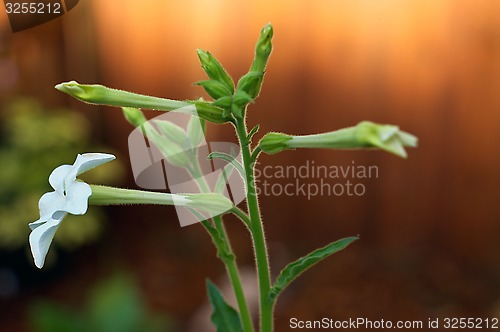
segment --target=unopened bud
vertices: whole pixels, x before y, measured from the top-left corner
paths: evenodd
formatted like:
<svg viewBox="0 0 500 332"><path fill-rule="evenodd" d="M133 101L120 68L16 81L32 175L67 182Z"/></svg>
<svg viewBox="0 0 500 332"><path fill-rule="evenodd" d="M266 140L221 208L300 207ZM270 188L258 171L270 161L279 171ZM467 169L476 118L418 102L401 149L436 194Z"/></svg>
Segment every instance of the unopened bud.
<svg viewBox="0 0 500 332"><path fill-rule="evenodd" d="M239 78L237 90L242 91L246 93L253 99L254 99L258 96L263 79L263 72L254 72L252 71Z"/></svg>
<svg viewBox="0 0 500 332"><path fill-rule="evenodd" d="M168 140L177 144L182 147L190 148L189 146L185 146L187 142L187 136L186 131L177 125L169 121L161 120L154 120L154 122L157 126L161 134Z"/></svg>
<svg viewBox="0 0 500 332"><path fill-rule="evenodd" d="M250 71L264 72L270 55L272 50L272 44L273 30L272 26L269 22L261 30L259 39L256 45L255 52L255 57L251 67Z"/></svg>
<svg viewBox="0 0 500 332"><path fill-rule="evenodd" d="M217 81L221 83L229 90L231 94L234 92L234 83L229 75L216 58L212 56L209 52L198 49L197 51L202 67L207 74L210 79Z"/></svg>
<svg viewBox="0 0 500 332"><path fill-rule="evenodd" d="M206 126L205 120L195 116L193 116L188 123L187 128L187 135L192 147L196 147L201 144L204 138L205 128L205 124Z"/></svg>
<svg viewBox="0 0 500 332"><path fill-rule="evenodd" d="M353 127L346 128L326 133L312 135L294 136L272 133L265 135L259 144L262 150L270 154L276 153L286 149L305 148L324 148L345 149L368 148L378 148L404 158L408 157L404 147L417 147L418 140L415 136L400 130L397 126L376 124L372 122L364 121Z"/></svg>
<svg viewBox="0 0 500 332"><path fill-rule="evenodd" d="M122 107L122 109L125 119L131 124L136 127L139 127L143 125L147 120L143 113L140 109L128 107Z"/></svg>

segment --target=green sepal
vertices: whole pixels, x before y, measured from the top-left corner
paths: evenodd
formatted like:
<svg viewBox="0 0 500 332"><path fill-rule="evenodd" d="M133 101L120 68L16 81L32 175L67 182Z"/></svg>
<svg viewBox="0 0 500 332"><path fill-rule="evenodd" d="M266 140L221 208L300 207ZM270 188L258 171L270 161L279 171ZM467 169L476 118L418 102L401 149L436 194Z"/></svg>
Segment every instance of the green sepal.
<svg viewBox="0 0 500 332"><path fill-rule="evenodd" d="M212 80L203 80L205 81L201 81L194 83L194 85L198 85L203 87L208 94L214 99L218 99L222 97L230 96L232 94L230 90L222 83L220 81Z"/></svg>
<svg viewBox="0 0 500 332"><path fill-rule="evenodd" d="M191 101L196 106L197 114L193 114L214 123L218 124L222 124L230 121L230 118L223 114L223 109L212 104L204 101Z"/></svg>
<svg viewBox="0 0 500 332"><path fill-rule="evenodd" d="M237 105L238 107L242 108L246 106L248 104L254 102L254 100L249 94L242 90L237 90L233 96L233 103Z"/></svg>
<svg viewBox="0 0 500 332"><path fill-rule="evenodd" d="M236 105L234 102L231 106L231 113L237 118L242 118L242 109Z"/></svg>
<svg viewBox="0 0 500 332"><path fill-rule="evenodd" d="M226 107L228 108L224 108L223 112L223 116L226 117L230 117L231 113L231 107Z"/></svg>
<svg viewBox="0 0 500 332"><path fill-rule="evenodd" d="M223 97L222 97L213 102L211 104L224 109L226 108L229 108L233 102L233 100L232 96L225 96Z"/></svg>
<svg viewBox="0 0 500 332"><path fill-rule="evenodd" d="M259 143L259 147L265 152L269 154L274 154L282 151L288 148L286 142L292 139L292 136L282 133L270 132L263 137Z"/></svg>

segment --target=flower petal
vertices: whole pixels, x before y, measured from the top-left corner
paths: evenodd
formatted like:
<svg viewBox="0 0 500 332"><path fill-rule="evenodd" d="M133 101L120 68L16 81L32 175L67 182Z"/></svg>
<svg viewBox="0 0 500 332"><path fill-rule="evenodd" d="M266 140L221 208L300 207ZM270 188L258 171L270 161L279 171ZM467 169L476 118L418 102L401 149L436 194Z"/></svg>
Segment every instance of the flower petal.
<svg viewBox="0 0 500 332"><path fill-rule="evenodd" d="M390 139L399 132L399 128L398 126L390 125L376 125L374 126L375 132L376 132L378 137L384 142Z"/></svg>
<svg viewBox="0 0 500 332"><path fill-rule="evenodd" d="M407 154L401 142L397 136L394 137L384 142L384 144L378 147L386 151L394 154L402 158L407 158Z"/></svg>
<svg viewBox="0 0 500 332"><path fill-rule="evenodd" d="M399 138L404 146L415 147L417 147L418 143L418 138L415 136L406 132L402 131L401 131L397 134Z"/></svg>
<svg viewBox="0 0 500 332"><path fill-rule="evenodd" d="M49 177L49 182L50 184L58 193L63 194L64 190L64 184L66 179L73 169L73 165L62 165L53 170Z"/></svg>
<svg viewBox="0 0 500 332"><path fill-rule="evenodd" d="M75 177L94 168L98 166L116 159L115 155L103 153L87 153L85 154L79 154L73 166L76 171Z"/></svg>
<svg viewBox="0 0 500 332"><path fill-rule="evenodd" d="M88 206L88 199L91 195L92 191L89 185L83 182L74 181L76 182L71 183L69 187L66 188L66 203L63 210L74 215L82 215L86 213Z"/></svg>
<svg viewBox="0 0 500 332"><path fill-rule="evenodd" d="M35 228L30 234L29 239L32 254L34 258L35 264L38 268L42 268L51 243L59 225L62 220L66 214L62 214L61 218L57 219L51 219Z"/></svg>
<svg viewBox="0 0 500 332"><path fill-rule="evenodd" d="M40 219L45 220L50 219L55 212L64 210L66 203L66 197L58 192L54 191L55 192L50 192L46 193L40 198L39 203L40 215Z"/></svg>

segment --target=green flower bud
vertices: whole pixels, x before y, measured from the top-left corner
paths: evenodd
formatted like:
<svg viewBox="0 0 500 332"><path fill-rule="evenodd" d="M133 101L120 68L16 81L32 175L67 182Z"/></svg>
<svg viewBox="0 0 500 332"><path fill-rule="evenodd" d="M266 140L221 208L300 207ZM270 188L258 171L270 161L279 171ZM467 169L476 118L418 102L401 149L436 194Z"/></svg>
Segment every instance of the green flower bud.
<svg viewBox="0 0 500 332"><path fill-rule="evenodd" d="M167 161L174 166L183 168L188 167L190 163L190 159L187 151L177 144L166 140L158 142L154 142L155 145L160 151L164 156Z"/></svg>
<svg viewBox="0 0 500 332"><path fill-rule="evenodd" d="M258 96L263 79L263 72L249 72L241 77L238 83L237 91L242 91L246 93L253 99L254 99Z"/></svg>
<svg viewBox="0 0 500 332"><path fill-rule="evenodd" d="M265 136L261 141L259 145L263 151L272 154L286 149L303 148L327 148L344 149L367 148L378 148L403 158L408 157L404 147L416 147L418 142L417 138L410 134L399 130L398 126L377 124L372 122L364 121L353 127L346 128L327 133L313 135L297 136L291 136L272 133ZM289 139L284 138L288 136Z"/></svg>
<svg viewBox="0 0 500 332"><path fill-rule="evenodd" d="M203 141L204 137L206 124L204 120L198 117L194 116L193 116L188 123L187 130L187 135L192 147L197 147Z"/></svg>
<svg viewBox="0 0 500 332"><path fill-rule="evenodd" d="M197 115L207 120L218 124L227 122L229 119L222 118L222 109L210 105L206 103L195 101L185 102L137 94L121 90L113 89L100 85L86 85L80 84L74 81L69 82L56 85L56 89L66 93L86 103L102 105L147 109L163 111L171 111L186 107L192 104L196 104Z"/></svg>
<svg viewBox="0 0 500 332"><path fill-rule="evenodd" d="M206 81L202 81L195 83L194 84L194 85L198 85L203 87L208 94L214 99L218 99L222 97L231 96L231 91L222 83L218 81L214 80L204 80Z"/></svg>
<svg viewBox="0 0 500 332"><path fill-rule="evenodd" d="M272 25L268 22L262 29L260 33L260 37L256 45L255 52L255 57L251 67L249 71L264 72L270 55L272 50L272 44L273 30Z"/></svg>
<svg viewBox="0 0 500 332"><path fill-rule="evenodd" d="M202 67L207 74L210 79L217 81L221 83L229 90L231 95L234 91L234 83L232 79L223 67L209 52L198 49L197 51Z"/></svg>
<svg viewBox="0 0 500 332"><path fill-rule="evenodd" d="M291 136L286 134L280 133L272 132L266 134L259 143L259 147L265 152L269 154L274 154L282 151L288 148L286 142L293 138Z"/></svg>
<svg viewBox="0 0 500 332"><path fill-rule="evenodd" d="M177 109L189 105L189 104L185 102L160 98L138 94L116 89L109 88L101 85L86 85L80 84L72 80L71 82L63 83L56 85L55 88L75 98L87 103L94 104L114 106L138 108L169 111Z"/></svg>
<svg viewBox="0 0 500 332"><path fill-rule="evenodd" d="M190 148L190 146L186 146L189 142L187 139L187 135L186 131L177 125L169 121L161 120L154 120L154 122L157 126L160 132L167 140L172 142L182 147Z"/></svg>
<svg viewBox="0 0 500 332"><path fill-rule="evenodd" d="M132 117L131 124L140 128L144 136L154 145L155 145L169 163L178 167L186 167L189 165L190 159L186 151L182 147L187 141L186 134L182 128L170 123L172 126L168 125L169 122L156 120L155 123L161 122L159 127L163 134L162 136L144 117L143 122L135 120L138 118L137 109L128 108L124 108L124 112L125 114ZM179 132L177 128L182 131L183 135L180 139L179 137Z"/></svg>
<svg viewBox="0 0 500 332"><path fill-rule="evenodd" d="M244 91L254 100L259 95L263 81L263 79L268 60L272 50L272 44L273 30L272 25L268 24L262 28L259 39L256 44L254 60L248 73L240 79L237 86L237 90Z"/></svg>
<svg viewBox="0 0 500 332"><path fill-rule="evenodd" d="M143 125L147 120L143 113L140 109L127 107L122 107L122 109L125 119L131 124L135 127L139 127Z"/></svg>

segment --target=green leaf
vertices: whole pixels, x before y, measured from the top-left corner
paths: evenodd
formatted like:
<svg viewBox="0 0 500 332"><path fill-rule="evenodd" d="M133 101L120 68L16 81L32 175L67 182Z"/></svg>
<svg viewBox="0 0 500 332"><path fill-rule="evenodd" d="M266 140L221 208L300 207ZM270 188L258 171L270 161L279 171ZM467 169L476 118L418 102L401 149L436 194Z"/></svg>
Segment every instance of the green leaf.
<svg viewBox="0 0 500 332"><path fill-rule="evenodd" d="M272 302L291 282L305 271L315 264L333 254L345 248L354 241L358 239L358 237L348 237L332 243L322 248L316 250L288 265L281 271L274 284L270 292L269 299Z"/></svg>
<svg viewBox="0 0 500 332"><path fill-rule="evenodd" d="M211 317L212 322L216 327L218 332L243 332L243 328L239 314L236 310L227 304L219 290L211 281L207 279L207 287L208 295L211 305L213 309L213 313Z"/></svg>

